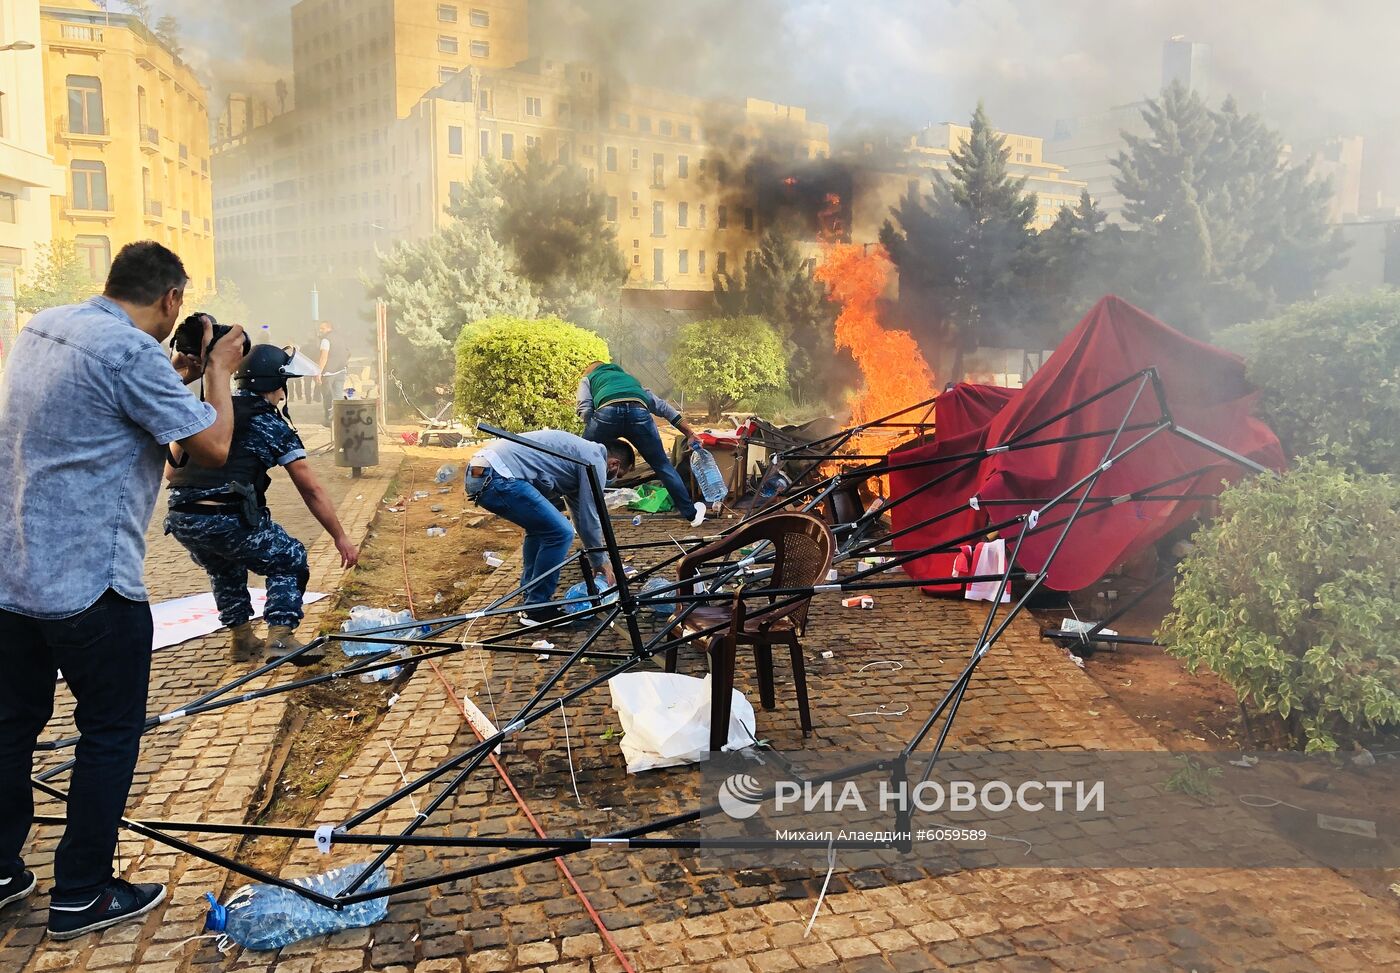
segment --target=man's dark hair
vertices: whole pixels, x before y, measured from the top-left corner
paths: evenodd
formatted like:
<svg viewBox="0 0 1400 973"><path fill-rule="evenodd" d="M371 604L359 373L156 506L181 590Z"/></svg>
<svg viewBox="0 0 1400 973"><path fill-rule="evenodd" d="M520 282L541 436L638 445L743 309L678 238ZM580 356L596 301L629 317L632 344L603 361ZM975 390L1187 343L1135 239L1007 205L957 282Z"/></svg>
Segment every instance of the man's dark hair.
<svg viewBox="0 0 1400 973"><path fill-rule="evenodd" d="M624 473L635 466L635 452L630 445L620 440L610 440L604 444L609 458L617 458L620 462Z"/></svg>
<svg viewBox="0 0 1400 973"><path fill-rule="evenodd" d="M161 244L153 241L142 241L125 245L113 260L104 289L104 296L140 306L152 306L173 289L184 289L188 283L188 275L179 256Z"/></svg>

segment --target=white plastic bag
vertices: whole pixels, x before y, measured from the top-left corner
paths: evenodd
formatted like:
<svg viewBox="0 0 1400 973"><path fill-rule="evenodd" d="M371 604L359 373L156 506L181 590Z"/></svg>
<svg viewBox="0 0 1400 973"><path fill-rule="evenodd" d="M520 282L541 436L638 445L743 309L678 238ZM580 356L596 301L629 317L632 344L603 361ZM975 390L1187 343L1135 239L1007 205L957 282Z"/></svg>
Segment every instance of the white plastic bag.
<svg viewBox="0 0 1400 973"><path fill-rule="evenodd" d="M604 490L605 505L610 509L617 509L625 507L629 504L637 501L641 497L637 491L629 488L609 488Z"/></svg>
<svg viewBox="0 0 1400 973"><path fill-rule="evenodd" d="M700 678L665 672L623 673L609 680L613 708L617 710L624 734L620 745L630 773L709 760L711 693L711 676ZM757 735L753 705L737 690L733 690L727 751L741 749L752 744Z"/></svg>

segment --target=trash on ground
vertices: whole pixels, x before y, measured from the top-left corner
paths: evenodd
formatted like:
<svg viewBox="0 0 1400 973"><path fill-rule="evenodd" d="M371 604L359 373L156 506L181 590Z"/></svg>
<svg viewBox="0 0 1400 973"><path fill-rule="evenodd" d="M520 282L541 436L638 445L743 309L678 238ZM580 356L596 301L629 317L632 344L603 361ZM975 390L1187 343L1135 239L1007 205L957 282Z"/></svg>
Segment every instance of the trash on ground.
<svg viewBox="0 0 1400 973"><path fill-rule="evenodd" d="M386 918L389 899L381 897L335 909L320 905L291 890L259 883L245 886L236 891L225 904L219 904L212 893L205 893L211 906L204 926L209 932L219 933L246 949L258 951L274 950L313 937L347 929L372 926ZM335 896L367 867L368 863L343 866L312 877L294 879L292 883L328 896ZM370 893L389 885L386 869L381 865L360 888Z"/></svg>
<svg viewBox="0 0 1400 973"><path fill-rule="evenodd" d="M427 528L426 533L428 537L442 537L447 535L447 529L437 526Z"/></svg>
<svg viewBox="0 0 1400 973"><path fill-rule="evenodd" d="M611 488L604 491L605 504L610 510L626 506L639 498L638 491L626 488Z"/></svg>
<svg viewBox="0 0 1400 973"><path fill-rule="evenodd" d="M864 595L843 598L842 602L843 607L852 608L869 609L873 609L874 605L874 600L872 596Z"/></svg>
<svg viewBox="0 0 1400 973"><path fill-rule="evenodd" d="M443 484L447 483L455 477L458 471L458 467L453 464L444 464L436 471L434 479L439 484Z"/></svg>
<svg viewBox="0 0 1400 973"><path fill-rule="evenodd" d="M498 568L504 565L505 561L497 552L491 551L484 551L483 556L484 560L487 565L493 568Z"/></svg>
<svg viewBox="0 0 1400 973"><path fill-rule="evenodd" d="M702 679L674 673L639 672L619 674L608 681L613 707L617 712L623 731L620 747L626 760L628 773L709 760L711 693L709 674ZM737 690L733 690L726 751L739 750L750 745L757 735L753 705Z"/></svg>

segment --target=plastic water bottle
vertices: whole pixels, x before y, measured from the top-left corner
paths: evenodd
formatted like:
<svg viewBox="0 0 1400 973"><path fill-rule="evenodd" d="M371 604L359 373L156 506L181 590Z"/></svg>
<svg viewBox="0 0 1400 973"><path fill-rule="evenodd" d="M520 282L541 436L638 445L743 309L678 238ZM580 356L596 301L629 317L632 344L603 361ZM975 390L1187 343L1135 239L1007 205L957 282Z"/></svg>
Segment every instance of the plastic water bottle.
<svg viewBox="0 0 1400 973"><path fill-rule="evenodd" d="M565 599L587 599L589 595L586 582L580 581L568 589L565 595ZM568 613L577 613L586 611L591 607L595 607L597 603L596 597L593 601L577 601L562 606ZM610 604L616 602L619 596L615 587L602 596L601 600L603 604Z"/></svg>
<svg viewBox="0 0 1400 973"><path fill-rule="evenodd" d="M403 666L393 666L386 668L378 669L363 673L359 677L360 682L368 684L383 681L388 681L397 678L403 671ZM409 658L413 652L405 645L394 652L394 657L401 658Z"/></svg>
<svg viewBox="0 0 1400 973"><path fill-rule="evenodd" d="M726 497L728 492L724 479L713 456L702 446L693 443L691 466L705 503L711 505L722 502Z"/></svg>
<svg viewBox="0 0 1400 973"><path fill-rule="evenodd" d="M780 467L775 464L766 471L758 489L759 497L764 500L769 500L780 494L784 493L791 485L789 480L782 472Z"/></svg>
<svg viewBox="0 0 1400 973"><path fill-rule="evenodd" d="M444 484L449 482L456 476L458 469L457 465L449 464L445 464L437 470L435 477L435 482L439 484Z"/></svg>
<svg viewBox="0 0 1400 973"><path fill-rule="evenodd" d="M205 893L211 907L204 926L209 931L223 934L246 949L260 951L277 949L305 939L346 929L371 926L387 917L388 897L372 899L336 910L317 904L295 892L275 886L255 884L238 889L225 905L220 905L211 893ZM335 895L351 883L368 865L364 863L345 866L314 876L292 880L293 884L328 895ZM389 885L386 869L382 865L358 891L376 891Z"/></svg>
<svg viewBox="0 0 1400 973"><path fill-rule="evenodd" d="M654 576L647 579L642 586L641 595L646 596L654 593L662 589L668 589L667 594L673 594L677 591L672 581L658 576ZM643 607L647 610L663 616L670 616L675 610L676 606L673 602L647 603Z"/></svg>

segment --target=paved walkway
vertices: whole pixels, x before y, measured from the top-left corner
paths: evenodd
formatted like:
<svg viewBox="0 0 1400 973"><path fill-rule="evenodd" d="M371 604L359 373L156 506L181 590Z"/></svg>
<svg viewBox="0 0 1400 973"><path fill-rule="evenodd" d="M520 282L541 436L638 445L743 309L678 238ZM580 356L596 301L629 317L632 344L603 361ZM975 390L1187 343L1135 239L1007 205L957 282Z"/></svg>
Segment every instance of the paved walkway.
<svg viewBox="0 0 1400 973"><path fill-rule="evenodd" d="M904 865L836 870L822 914L808 936L803 931L825 874L806 868L720 869L688 852L647 851L582 853L567 860L577 880L636 970L687 969L757 973L797 969L884 970L1315 971L1400 970L1400 903L1373 899L1336 872L1323 870L1119 869L1086 870L981 868L942 874ZM136 968L164 973L215 968L303 973L519 971L583 973L621 969L553 862L538 863L395 897L384 923L293 945L277 953L220 955L209 943L185 942L200 932L202 892L223 886L224 873L150 844L141 850L136 876L171 882L171 902L152 920L66 945L40 943L41 909L7 919L0 968L31 970ZM759 733L781 751L878 751L904 740L947 688L982 613L959 602L885 591L873 611L849 610L825 600L814 603L807 653L816 732L804 740L798 729L787 666L778 664L777 711L759 714ZM551 834L597 834L696 806L701 796L693 767L628 776L611 729L616 723L605 688L568 707L568 739L563 719L549 718L509 739L501 761L544 828ZM1009 629L969 692L950 745L966 749L1159 749L1159 744L1025 620ZM137 815L240 819L250 804L282 716L272 701L228 710L185 726L150 770ZM380 684L399 698L341 776L326 790L319 820L330 824L474 743L443 683L426 667L399 684ZM445 682L505 724L551 670L534 657L467 650L441 665ZM431 819L426 834L533 834L502 779L487 765L468 780ZM396 878L421 878L496 859L497 853L408 849L396 859ZM368 857L362 849L340 846L327 859L305 842L294 848L282 874L303 875ZM387 832L405 827L436 790L429 788L378 816L368 827ZM650 518L638 529L619 521L624 540L663 539L676 522ZM516 566L510 563L490 579L479 601L512 587ZM893 701L911 706L904 717L852 716ZM897 676L858 670L877 658L904 662ZM577 686L601 670L582 663L559 687ZM697 653L685 652L681 672L703 671ZM739 688L757 697L745 675ZM473 636L498 630L482 623Z"/></svg>

